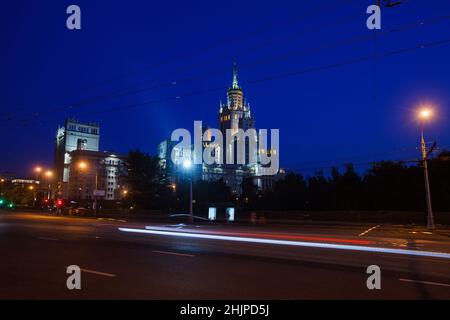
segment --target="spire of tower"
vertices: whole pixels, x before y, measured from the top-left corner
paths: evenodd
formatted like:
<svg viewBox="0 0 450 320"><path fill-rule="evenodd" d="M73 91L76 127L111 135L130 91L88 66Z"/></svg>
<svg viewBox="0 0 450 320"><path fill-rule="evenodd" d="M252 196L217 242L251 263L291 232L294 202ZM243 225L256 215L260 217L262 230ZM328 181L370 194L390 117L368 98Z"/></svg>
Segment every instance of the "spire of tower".
<svg viewBox="0 0 450 320"><path fill-rule="evenodd" d="M239 87L237 77L237 64L238 63L234 62L233 74L233 78L232 89L239 89Z"/></svg>

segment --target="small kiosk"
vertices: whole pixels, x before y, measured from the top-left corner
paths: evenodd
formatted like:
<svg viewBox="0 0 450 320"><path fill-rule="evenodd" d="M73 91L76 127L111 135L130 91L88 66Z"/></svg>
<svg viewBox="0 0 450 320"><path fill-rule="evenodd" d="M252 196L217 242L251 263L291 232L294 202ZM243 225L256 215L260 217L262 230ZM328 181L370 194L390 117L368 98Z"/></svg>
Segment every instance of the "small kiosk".
<svg viewBox="0 0 450 320"><path fill-rule="evenodd" d="M234 222L236 218L236 212L235 205L232 203L209 203L208 206L208 220L213 221L224 221L228 223L230 222Z"/></svg>

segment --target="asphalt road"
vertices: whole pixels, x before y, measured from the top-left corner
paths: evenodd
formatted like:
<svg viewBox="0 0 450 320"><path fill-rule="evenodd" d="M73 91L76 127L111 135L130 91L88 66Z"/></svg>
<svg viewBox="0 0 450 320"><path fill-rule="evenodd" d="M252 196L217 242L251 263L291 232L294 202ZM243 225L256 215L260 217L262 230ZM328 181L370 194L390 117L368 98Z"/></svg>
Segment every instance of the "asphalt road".
<svg viewBox="0 0 450 320"><path fill-rule="evenodd" d="M423 229L410 227L366 225L307 225L288 228L276 227L244 227L228 225L200 226L165 225L118 220L59 217L33 213L0 211L0 299L450 299L450 254L450 237L444 233L429 233ZM80 290L68 290L66 286L66 268L70 265L77 265L82 269ZM369 290L366 285L367 276L366 269L369 265L378 265L381 270L381 290ZM414 256L400 250L410 250L416 252L440 252L442 256ZM366 248L385 248L378 252L368 252Z"/></svg>

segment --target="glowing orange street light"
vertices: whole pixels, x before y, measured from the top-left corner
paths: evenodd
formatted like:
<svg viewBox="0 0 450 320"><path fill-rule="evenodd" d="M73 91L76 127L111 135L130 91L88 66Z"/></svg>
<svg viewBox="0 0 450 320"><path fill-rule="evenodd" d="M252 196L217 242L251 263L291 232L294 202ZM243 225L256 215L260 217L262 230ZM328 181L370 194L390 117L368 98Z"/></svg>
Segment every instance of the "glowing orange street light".
<svg viewBox="0 0 450 320"><path fill-rule="evenodd" d="M87 163L85 162L79 162L78 164L78 168L81 169L82 169L82 170L87 168Z"/></svg>
<svg viewBox="0 0 450 320"><path fill-rule="evenodd" d="M47 196L47 200L50 200L51 194L51 188L50 179L52 178L53 174L53 172L49 170L48 169L45 173L45 175L47 179L48 185Z"/></svg>
<svg viewBox="0 0 450 320"><path fill-rule="evenodd" d="M94 215L97 216L97 197L96 193L98 192L98 171L95 167L95 182L94 199L94 205L93 203L94 209ZM84 170L88 168L88 164L86 162L82 161L81 160L78 164L78 168L81 170Z"/></svg>
<svg viewBox="0 0 450 320"><path fill-rule="evenodd" d="M37 174L38 173L42 172L42 167L38 166L34 168L34 170Z"/></svg>
<svg viewBox="0 0 450 320"><path fill-rule="evenodd" d="M425 108L420 109L418 113L420 119L421 127L421 143L422 159L424 171L425 189L427 205L427 227L431 230L435 228L434 218L432 210L431 198L429 180L427 158L427 153L424 135L424 130L425 122L431 118L433 114L432 109L428 107L423 107Z"/></svg>

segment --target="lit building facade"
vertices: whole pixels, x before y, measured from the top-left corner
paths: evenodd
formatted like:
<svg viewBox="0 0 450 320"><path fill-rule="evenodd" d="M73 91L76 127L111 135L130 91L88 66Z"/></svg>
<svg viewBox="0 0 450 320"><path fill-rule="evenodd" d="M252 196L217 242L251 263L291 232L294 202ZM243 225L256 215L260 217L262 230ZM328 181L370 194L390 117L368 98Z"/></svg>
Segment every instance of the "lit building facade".
<svg viewBox="0 0 450 320"><path fill-rule="evenodd" d="M127 173L125 156L120 155L104 151L99 151L100 133L100 128L98 124L92 123L83 123L75 119L68 119L63 127L58 128L56 136L55 149L55 174L58 184L58 197L73 200L93 200L94 196L98 200L112 201L122 199L126 194L126 183L125 181Z"/></svg>
<svg viewBox="0 0 450 320"><path fill-rule="evenodd" d="M72 151L79 150L93 151L95 152L99 151L100 129L99 125L94 123L82 123L75 119L67 119L63 127L59 127L56 134L54 160L55 177L58 182L59 196L66 198L68 195L67 184L69 180L71 159L70 155Z"/></svg>
<svg viewBox="0 0 450 320"><path fill-rule="evenodd" d="M81 150L75 150L70 153L69 178L67 186L68 192L68 198L74 200L93 200L94 196L98 200L105 200L110 201L123 199L126 195L127 190L126 185L126 179L127 173L125 156L104 152Z"/></svg>

